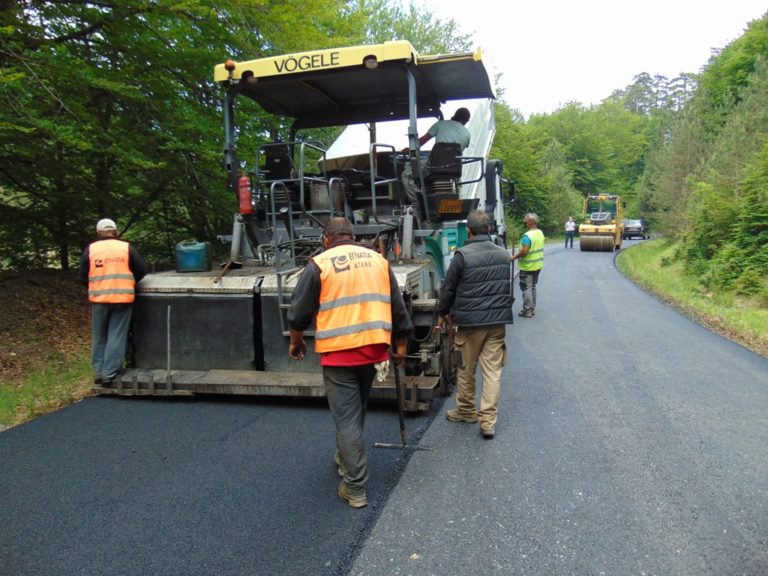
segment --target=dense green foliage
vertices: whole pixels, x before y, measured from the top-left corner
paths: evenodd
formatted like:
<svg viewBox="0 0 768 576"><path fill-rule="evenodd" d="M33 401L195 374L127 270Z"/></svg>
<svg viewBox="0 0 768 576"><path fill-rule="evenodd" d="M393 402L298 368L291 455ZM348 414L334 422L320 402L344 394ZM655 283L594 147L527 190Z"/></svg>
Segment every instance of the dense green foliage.
<svg viewBox="0 0 768 576"><path fill-rule="evenodd" d="M222 163L223 137L220 94L213 82L213 67L227 58L243 59L336 45L351 45L413 35L415 48L428 52L450 51L467 47L468 38L457 33L453 21L444 22L412 6L407 10L388 0L305 0L299 3L286 0L223 0L213 4L203 0L106 0L98 2L22 0L1 5L0 19L0 193L0 262L12 268L71 266L93 234L92 225L102 215L116 219L124 236L138 244L149 261L170 260L176 242L188 238L214 240L218 234L228 233L236 203L227 189ZM252 148L281 132L280 124L256 111L242 131L255 136Z"/></svg>
<svg viewBox="0 0 768 576"><path fill-rule="evenodd" d="M768 301L768 166L766 162L768 147L768 16L751 23L746 32L717 55L700 75L700 86L682 113L677 116L671 126L669 139L654 151L659 161L649 168L648 187L642 191L666 235L683 240L679 255L687 271L710 290L729 290Z"/></svg>

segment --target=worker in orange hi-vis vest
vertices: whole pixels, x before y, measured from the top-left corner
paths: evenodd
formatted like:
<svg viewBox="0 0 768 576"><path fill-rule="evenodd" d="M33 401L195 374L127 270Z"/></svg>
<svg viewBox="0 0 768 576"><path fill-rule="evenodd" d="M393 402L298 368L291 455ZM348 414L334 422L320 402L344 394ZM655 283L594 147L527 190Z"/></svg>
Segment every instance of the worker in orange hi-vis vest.
<svg viewBox="0 0 768 576"><path fill-rule="evenodd" d="M83 250L80 261L80 282L88 288L88 298L91 303L92 319L92 366L95 373L95 384L110 385L120 373L124 363L128 331L130 325L136 285L146 274L146 267L137 250L127 242L118 239L118 231L114 220L105 218L98 221L96 229L98 239Z"/></svg>
<svg viewBox="0 0 768 576"><path fill-rule="evenodd" d="M290 329L289 357L301 361L307 351L303 334L315 320L315 352L321 355L321 363L326 394L336 429L336 461L341 479L337 494L355 509L368 505L365 489L368 478L368 470L363 431L367 401L377 371L388 365L389 349L396 364L404 360L412 324L395 276L388 263L380 254L355 242L352 223L344 217L333 217L326 226L323 235L324 251L311 259L304 269L293 293L288 318Z"/></svg>

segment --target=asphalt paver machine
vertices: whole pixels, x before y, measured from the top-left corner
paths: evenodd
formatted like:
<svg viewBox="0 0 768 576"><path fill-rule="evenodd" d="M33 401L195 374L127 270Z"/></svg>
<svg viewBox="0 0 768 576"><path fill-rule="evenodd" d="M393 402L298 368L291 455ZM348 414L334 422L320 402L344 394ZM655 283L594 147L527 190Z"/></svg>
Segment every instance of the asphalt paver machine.
<svg viewBox="0 0 768 576"><path fill-rule="evenodd" d="M95 388L100 394L153 395L231 394L305 397L324 396L319 357L310 349L303 363L288 358L289 329L286 318L293 290L307 260L320 251L323 226L331 216L345 215L354 223L356 239L390 260L415 326L405 365L405 408L412 411L426 410L434 397L450 393L455 379L451 334L434 331L439 287L452 254L466 240L466 217L471 209L484 210L491 218L498 243L505 245L503 194L511 193L512 183L503 178L501 162L487 159L494 134L493 91L480 52L431 56L420 56L408 41L312 51L239 62L229 60L215 67L214 80L222 87L225 134L224 156L228 185L240 209L234 219L230 261L207 271L170 271L147 275L139 285L132 329L130 367L113 383ZM441 144L423 151L418 142L420 122L433 122L456 104L470 106L472 143L465 151ZM281 140L263 130L247 133L259 124L247 112L254 104L286 131ZM374 385L372 398L396 398L394 377ZM328 148L314 136L319 129L335 128L342 135ZM240 158L239 152L250 139L253 158ZM388 141L384 135L390 126L400 126ZM362 125L363 141L349 136ZM309 349L313 347L311 331L306 334ZM344 148L351 137L355 146Z"/></svg>

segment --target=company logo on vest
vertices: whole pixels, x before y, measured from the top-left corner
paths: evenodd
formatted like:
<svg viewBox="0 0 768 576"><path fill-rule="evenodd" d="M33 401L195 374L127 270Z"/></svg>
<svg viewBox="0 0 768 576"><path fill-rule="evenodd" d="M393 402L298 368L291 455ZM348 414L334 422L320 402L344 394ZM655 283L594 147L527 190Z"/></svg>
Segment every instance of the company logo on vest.
<svg viewBox="0 0 768 576"><path fill-rule="evenodd" d="M350 268L350 263L347 255L343 255L339 256L335 256L330 259L334 268L334 272L338 273L348 271Z"/></svg>

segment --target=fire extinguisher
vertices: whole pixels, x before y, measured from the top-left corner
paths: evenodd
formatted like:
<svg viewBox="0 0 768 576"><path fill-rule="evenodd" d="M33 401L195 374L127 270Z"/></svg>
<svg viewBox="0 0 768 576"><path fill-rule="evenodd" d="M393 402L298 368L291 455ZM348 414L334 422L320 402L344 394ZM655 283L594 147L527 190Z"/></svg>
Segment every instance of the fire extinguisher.
<svg viewBox="0 0 768 576"><path fill-rule="evenodd" d="M238 180L238 190L239 210L241 215L250 214L254 212L252 200L252 189L250 177L246 174L242 174Z"/></svg>

